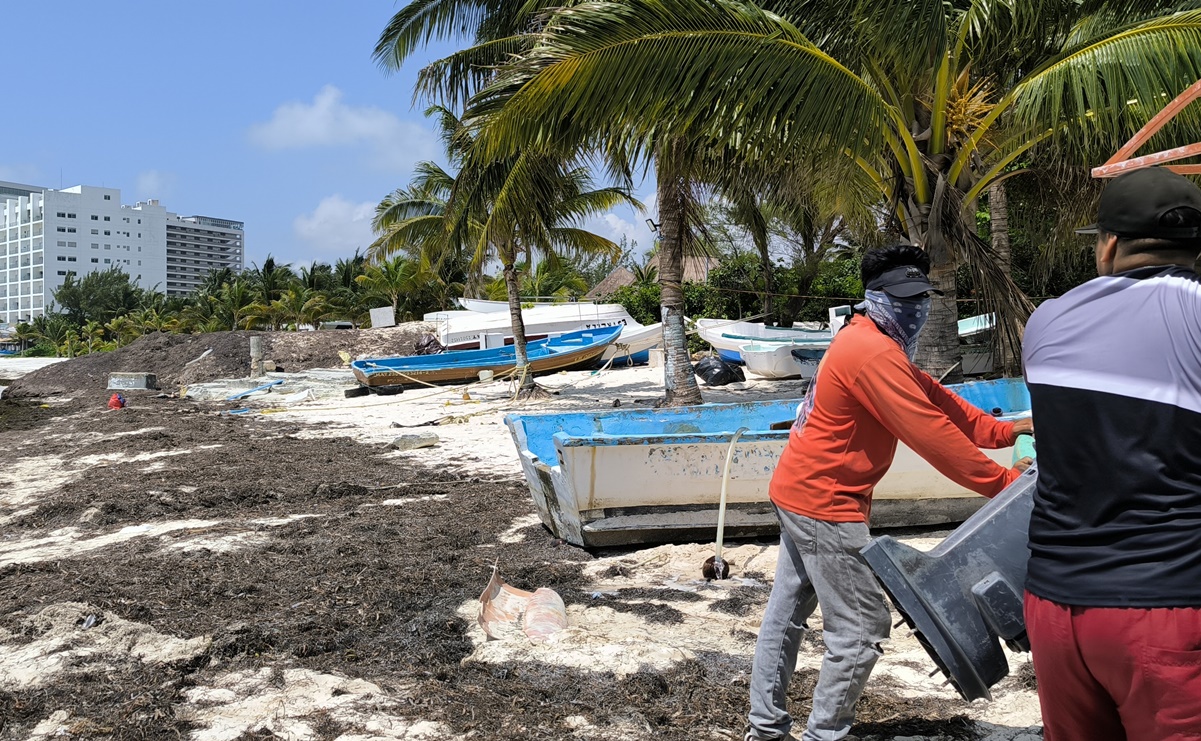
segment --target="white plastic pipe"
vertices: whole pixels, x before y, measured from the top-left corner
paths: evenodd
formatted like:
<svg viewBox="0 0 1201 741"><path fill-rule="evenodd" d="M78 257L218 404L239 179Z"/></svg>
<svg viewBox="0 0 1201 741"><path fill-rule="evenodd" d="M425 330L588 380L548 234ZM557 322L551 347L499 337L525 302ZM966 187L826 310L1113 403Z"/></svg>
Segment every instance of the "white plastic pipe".
<svg viewBox="0 0 1201 741"><path fill-rule="evenodd" d="M728 448L724 466L720 495L716 542L714 562L715 572L720 575L724 572L724 562L722 558L725 518L732 459L735 445L742 434L750 430L746 427L741 427L734 433Z"/></svg>

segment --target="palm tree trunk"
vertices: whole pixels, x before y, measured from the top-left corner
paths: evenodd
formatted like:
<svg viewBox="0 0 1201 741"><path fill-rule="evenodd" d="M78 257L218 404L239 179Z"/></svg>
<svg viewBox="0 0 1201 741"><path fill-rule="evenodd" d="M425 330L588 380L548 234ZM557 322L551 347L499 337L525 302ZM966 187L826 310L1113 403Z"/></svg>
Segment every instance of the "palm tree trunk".
<svg viewBox="0 0 1201 741"><path fill-rule="evenodd" d="M764 322L770 325L773 321L773 295L775 291L775 285L773 267L769 252L769 243L765 235L753 229L753 239L761 261L761 268L763 272L765 289L762 305L762 311L766 316Z"/></svg>
<svg viewBox="0 0 1201 741"><path fill-rule="evenodd" d="M1012 276L1012 252L1009 232L1007 194L1004 181L995 181L988 187L991 240L993 249L996 254L998 263L1005 274ZM1020 375L1020 364L1016 350L1010 342L993 343L996 348L999 344L1001 370L1007 378Z"/></svg>
<svg viewBox="0 0 1201 741"><path fill-rule="evenodd" d="M683 265L684 243L686 236L685 216L687 200L689 196L687 179L681 173L683 144L677 141L669 143L662 148L656 164L658 173L657 195L660 224L659 277L661 289L661 304L665 357L665 406L678 406L703 403L702 397L691 363L684 323Z"/></svg>
<svg viewBox="0 0 1201 741"><path fill-rule="evenodd" d="M535 387L533 376L528 371L527 343L521 309L519 279L515 265L511 260L503 265L503 269L509 305L516 358L516 373L521 382L519 392L531 390Z"/></svg>
<svg viewBox="0 0 1201 741"><path fill-rule="evenodd" d="M933 296L929 318L921 335L915 359L916 364L936 379L941 379L946 383L957 383L963 381L963 377L957 325L958 315L957 306L956 263L951 259L932 260L929 278L934 286L944 292L944 296Z"/></svg>

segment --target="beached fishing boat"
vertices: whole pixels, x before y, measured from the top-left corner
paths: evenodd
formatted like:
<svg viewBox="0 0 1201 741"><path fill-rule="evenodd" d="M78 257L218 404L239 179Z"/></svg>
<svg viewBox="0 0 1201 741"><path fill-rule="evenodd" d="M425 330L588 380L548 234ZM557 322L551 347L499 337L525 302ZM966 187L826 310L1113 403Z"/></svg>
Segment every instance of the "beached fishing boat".
<svg viewBox="0 0 1201 741"><path fill-rule="evenodd" d="M645 364L649 361L649 351L662 343L662 323L657 323L652 325L645 326L637 324L623 326L620 334L613 344L607 348L601 358L602 362L606 362L612 359L614 366Z"/></svg>
<svg viewBox="0 0 1201 741"><path fill-rule="evenodd" d="M773 379L809 379L813 377L828 344L823 342L817 343L797 343L747 344L739 346L739 353L749 372L761 377Z"/></svg>
<svg viewBox="0 0 1201 741"><path fill-rule="evenodd" d="M701 318L695 323L700 337L714 348L722 359L732 362L743 362L740 349L743 345L752 344L763 346L798 343L809 345L814 349L827 347L832 339L832 333L815 323L788 328L771 326L750 322Z"/></svg>
<svg viewBox="0 0 1201 741"><path fill-rule="evenodd" d="M361 385L371 388L419 386L429 384L459 383L476 380L482 371L489 371L495 376L514 372L516 363L514 346L506 346L492 349L462 351L431 355L357 360L351 363L351 369ZM571 333L527 344L527 354L531 371L536 375L568 370L586 369L596 365L605 351L619 337L621 326L613 326Z"/></svg>
<svg viewBox="0 0 1201 741"><path fill-rule="evenodd" d="M493 300L475 299L463 297L455 300L463 309L479 313L488 313L509 312L509 305L507 300L501 301ZM552 306L562 306L572 302L565 301L529 303L522 301L523 308L534 308Z"/></svg>
<svg viewBox="0 0 1201 741"><path fill-rule="evenodd" d="M618 325L641 327L620 304L564 303L523 309L522 314L527 339L535 340L558 334ZM425 318L436 325L440 341L448 350L462 350L491 348L512 342L511 318L508 312L486 312L456 311L432 313Z"/></svg>
<svg viewBox="0 0 1201 741"><path fill-rule="evenodd" d="M795 418L797 399L647 410L641 409L535 415L508 415L505 420L516 444L531 495L543 523L555 536L584 547L712 538L716 522L723 466L729 441L739 427L749 428L735 445L728 494L727 535L731 537L767 534L777 530L776 517L767 496L768 484L790 432L770 429L773 424ZM960 522L987 501L946 479L909 448L899 443L894 464L875 491L871 525L881 527ZM978 408L1002 418L1028 416L1029 396L1020 378L955 385L950 387ZM1004 466L1012 465L1013 449L983 451Z"/></svg>

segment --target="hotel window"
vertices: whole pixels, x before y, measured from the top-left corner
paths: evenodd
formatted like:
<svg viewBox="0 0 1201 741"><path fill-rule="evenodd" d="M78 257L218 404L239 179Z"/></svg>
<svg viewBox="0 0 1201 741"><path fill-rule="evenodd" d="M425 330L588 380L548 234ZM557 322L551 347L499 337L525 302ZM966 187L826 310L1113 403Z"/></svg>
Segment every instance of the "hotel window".
<svg viewBox="0 0 1201 741"><path fill-rule="evenodd" d="M105 258L104 261L105 264L109 264L111 263L111 259L107 258Z"/></svg>
<svg viewBox="0 0 1201 741"><path fill-rule="evenodd" d="M77 262L77 258L74 256L70 256L67 258L67 262Z"/></svg>
<svg viewBox="0 0 1201 741"><path fill-rule="evenodd" d="M109 230L105 230L104 233L105 236L111 236L111 231Z"/></svg>
<svg viewBox="0 0 1201 741"><path fill-rule="evenodd" d="M99 230L97 229L91 229L90 232L93 235L97 235L99 234Z"/></svg>
<svg viewBox="0 0 1201 741"><path fill-rule="evenodd" d="M68 213L67 216L67 218L75 218L78 216L74 213Z"/></svg>
<svg viewBox="0 0 1201 741"><path fill-rule="evenodd" d="M68 227L66 231L68 232L66 233L76 233L77 231L78 230L74 227Z"/></svg>
<svg viewBox="0 0 1201 741"><path fill-rule="evenodd" d="M100 220L98 219L100 218L96 215L91 215L91 220L96 221Z"/></svg>
<svg viewBox="0 0 1201 741"><path fill-rule="evenodd" d="M111 221L111 218L108 216L104 216L103 219L105 221Z"/></svg>
<svg viewBox="0 0 1201 741"><path fill-rule="evenodd" d="M66 218L66 212L57 212L56 215L59 218Z"/></svg>
<svg viewBox="0 0 1201 741"><path fill-rule="evenodd" d="M103 199L107 201L107 200L111 200L111 196L106 194L106 195L103 196Z"/></svg>
<svg viewBox="0 0 1201 741"><path fill-rule="evenodd" d="M67 228L59 226L61 227L57 227L57 231L63 233L65 233Z"/></svg>
<svg viewBox="0 0 1201 741"><path fill-rule="evenodd" d="M61 255L56 257L57 261L67 262L66 261L66 256Z"/></svg>
<svg viewBox="0 0 1201 741"><path fill-rule="evenodd" d="M92 263L97 263L99 262L99 258L94 257L89 261Z"/></svg>
<svg viewBox="0 0 1201 741"><path fill-rule="evenodd" d="M68 272L64 270L60 270L56 272L58 276L65 276Z"/></svg>

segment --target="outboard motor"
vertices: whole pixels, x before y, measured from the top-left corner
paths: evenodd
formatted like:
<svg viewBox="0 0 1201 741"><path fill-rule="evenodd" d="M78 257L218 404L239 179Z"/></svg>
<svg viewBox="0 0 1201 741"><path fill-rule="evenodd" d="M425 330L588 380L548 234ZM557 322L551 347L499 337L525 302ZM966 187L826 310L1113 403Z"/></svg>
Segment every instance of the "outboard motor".
<svg viewBox="0 0 1201 741"><path fill-rule="evenodd" d="M990 688L1008 674L1008 664L1001 641L1017 652L1030 650L1023 617L1023 597L1028 555L1028 529L1037 477L1036 466L1032 466L930 552L921 552L886 536L878 537L861 552L898 610L941 671L965 699L991 698Z"/></svg>

